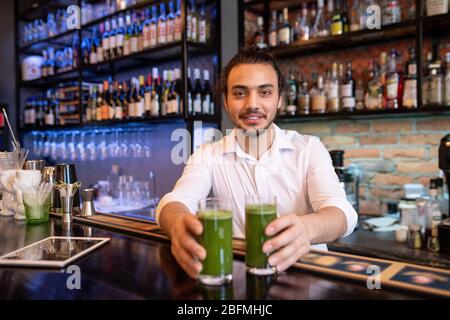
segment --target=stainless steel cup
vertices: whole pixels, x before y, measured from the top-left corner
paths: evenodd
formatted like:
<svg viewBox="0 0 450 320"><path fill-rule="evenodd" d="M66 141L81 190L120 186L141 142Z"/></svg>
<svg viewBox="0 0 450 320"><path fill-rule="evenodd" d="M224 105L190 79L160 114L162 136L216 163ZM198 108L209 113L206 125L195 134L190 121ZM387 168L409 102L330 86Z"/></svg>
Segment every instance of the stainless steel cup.
<svg viewBox="0 0 450 320"><path fill-rule="evenodd" d="M42 172L45 166L45 160L30 160L26 161L23 167L24 170L38 170Z"/></svg>

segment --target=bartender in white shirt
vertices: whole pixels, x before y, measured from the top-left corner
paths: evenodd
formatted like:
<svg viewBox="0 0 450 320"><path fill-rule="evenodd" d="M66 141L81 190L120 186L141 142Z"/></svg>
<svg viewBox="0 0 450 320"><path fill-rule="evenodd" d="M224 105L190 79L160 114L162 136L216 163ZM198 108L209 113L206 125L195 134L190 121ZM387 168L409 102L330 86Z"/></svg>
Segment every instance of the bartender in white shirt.
<svg viewBox="0 0 450 320"><path fill-rule="evenodd" d="M171 192L164 196L157 207L156 220L171 240L172 253L183 269L193 278L197 278L202 268L202 263L207 251L195 240L202 232L202 225L196 216L199 201L210 195L229 198L233 201L233 237L245 237L245 195L270 194L276 196L278 217L266 227L265 233L272 238L265 242L263 249L269 256L269 263L280 271L286 270L313 247L327 249L325 243L352 233L357 221L357 214L347 199L335 173L329 153L317 137L302 135L294 131L283 131L273 123L276 114L282 103L281 94L284 83L283 77L273 57L266 52L253 48L241 50L224 69L222 75L222 88L225 108L235 126L234 130L220 141L203 145L190 157L182 175Z"/></svg>

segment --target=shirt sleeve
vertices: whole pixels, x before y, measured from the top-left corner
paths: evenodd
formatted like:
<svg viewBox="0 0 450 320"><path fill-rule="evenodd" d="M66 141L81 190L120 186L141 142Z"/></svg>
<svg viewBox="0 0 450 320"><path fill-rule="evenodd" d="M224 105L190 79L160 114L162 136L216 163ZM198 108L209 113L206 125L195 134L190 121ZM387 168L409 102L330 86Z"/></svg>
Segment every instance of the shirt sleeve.
<svg viewBox="0 0 450 320"><path fill-rule="evenodd" d="M316 137L312 137L309 150L310 153L307 174L307 185L308 195L312 208L316 212L323 208L331 206L336 207L345 214L347 222L347 229L342 237L350 235L353 231L356 225L358 217L356 212L353 207L347 199L344 188L340 184L331 161L331 156L321 141Z"/></svg>
<svg viewBox="0 0 450 320"><path fill-rule="evenodd" d="M159 217L164 206L171 202L179 202L185 205L194 215L198 208L198 204L199 200L206 198L210 191L211 187L211 171L208 159L208 150L207 145L203 145L194 152L189 158L183 171L182 175L176 183L173 190L162 198L157 206L155 218L158 225L159 225Z"/></svg>

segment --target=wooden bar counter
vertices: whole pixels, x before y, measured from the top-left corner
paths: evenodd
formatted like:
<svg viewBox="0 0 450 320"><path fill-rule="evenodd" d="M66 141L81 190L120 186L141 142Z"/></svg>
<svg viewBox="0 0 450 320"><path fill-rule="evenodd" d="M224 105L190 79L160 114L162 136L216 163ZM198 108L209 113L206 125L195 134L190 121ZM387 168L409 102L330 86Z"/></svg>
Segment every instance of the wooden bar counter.
<svg viewBox="0 0 450 320"><path fill-rule="evenodd" d="M233 281L231 285L219 287L206 287L189 278L177 264L170 251L170 245L167 241L147 239L74 222L71 230L63 230L60 219L52 218L48 224L30 226L8 217L0 217L0 256L52 235L57 236L63 235L101 237L111 238L110 242L73 263L81 269L81 289L68 289L67 282L71 274L67 270L17 267L0 267L0 299L166 299L287 299L426 299L430 297L422 294L387 288L379 290L369 290L365 283L340 279L326 275L304 270L291 270L280 274L275 278L258 278L246 274L244 261L238 257L234 260Z"/></svg>

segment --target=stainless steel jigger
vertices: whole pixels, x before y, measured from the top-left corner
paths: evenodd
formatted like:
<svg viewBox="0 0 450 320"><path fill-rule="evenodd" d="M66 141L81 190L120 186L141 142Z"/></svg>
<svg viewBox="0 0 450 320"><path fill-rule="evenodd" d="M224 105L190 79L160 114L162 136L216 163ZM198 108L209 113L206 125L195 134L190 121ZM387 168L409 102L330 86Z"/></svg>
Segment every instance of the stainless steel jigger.
<svg viewBox="0 0 450 320"><path fill-rule="evenodd" d="M71 224L73 220L72 215L73 202L74 198L73 196L61 196L61 202L63 211L62 218L63 224Z"/></svg>
<svg viewBox="0 0 450 320"><path fill-rule="evenodd" d="M96 213L95 211L93 199L94 197L94 189L83 189L81 193L82 195L83 205L80 216L87 217L94 215Z"/></svg>

